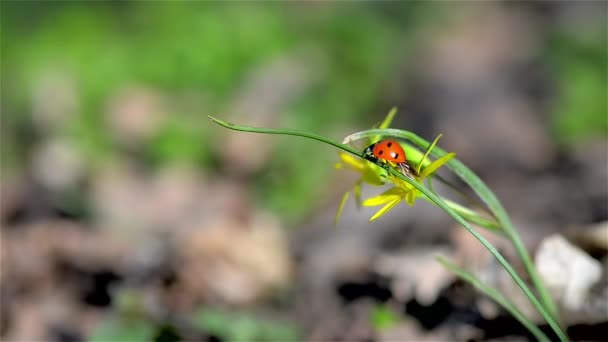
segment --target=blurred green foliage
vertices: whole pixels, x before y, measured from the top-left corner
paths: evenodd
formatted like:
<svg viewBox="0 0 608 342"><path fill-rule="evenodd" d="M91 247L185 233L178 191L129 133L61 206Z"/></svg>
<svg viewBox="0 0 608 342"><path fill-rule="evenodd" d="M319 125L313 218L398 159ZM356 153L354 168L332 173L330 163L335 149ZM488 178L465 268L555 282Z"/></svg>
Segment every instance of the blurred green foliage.
<svg viewBox="0 0 608 342"><path fill-rule="evenodd" d="M387 306L383 304L379 304L374 307L371 313L370 319L373 327L378 331L383 330L390 328L394 326L398 323L401 318L397 313Z"/></svg>
<svg viewBox="0 0 608 342"><path fill-rule="evenodd" d="M282 321L259 317L251 314L231 312L205 308L193 315L194 319L194 325L214 336L218 337L223 341L231 342L240 341L296 341L300 340L296 329L289 321L284 320Z"/></svg>
<svg viewBox="0 0 608 342"><path fill-rule="evenodd" d="M213 336L227 342L246 341L299 341L299 335L293 323L287 320L279 320L267 318L261 318L255 315L241 312L231 312L208 308L203 308L191 315L192 332L201 335ZM97 326L89 340L93 342L102 341L172 341L184 340L185 336L180 336L175 327L170 324L142 317L131 317L113 314Z"/></svg>
<svg viewBox="0 0 608 342"><path fill-rule="evenodd" d="M52 134L67 139L80 150L91 168L121 159L127 150L129 156L137 155L151 171L176 163L187 163L203 168L216 168L219 152L211 147L221 143L224 131L212 127L205 116L223 114L245 124L249 113L229 113L243 83L260 67L279 57L309 50L320 56L314 63L317 72L311 84L282 108L275 126L297 128L331 136L348 133L345 129L369 127L370 115L377 119L385 114L387 80L394 79L394 72L407 63L403 56L415 56L413 42L418 30L440 26L442 16L451 7L419 2L370 4L366 2L342 3L144 2L2 2L1 20L2 24L2 119L1 150L2 168L18 173L28 161L31 147L45 138L46 133L32 123L33 92L40 82L51 73L60 73L74 81L77 93L75 114ZM607 136L606 109L606 30L595 38L583 42L557 31L544 56L552 64L559 93L553 123L558 141L572 143L591 135ZM324 186L318 182L328 179L336 153L313 142L278 137L271 159L255 179L253 189L261 204L289 219L298 219L311 210L310 204L322 201ZM154 136L125 149L107 124L107 111L112 98L130 86L142 87L162 94L168 112Z"/></svg>
<svg viewBox="0 0 608 342"><path fill-rule="evenodd" d="M106 318L98 325L95 328L89 339L91 342L102 341L151 341L157 335L159 330L162 328L147 315L143 302L144 300L139 292L135 290L126 288L115 292L114 296L116 303L114 312L107 314Z"/></svg>
<svg viewBox="0 0 608 342"><path fill-rule="evenodd" d="M89 341L93 342L116 341L152 341L156 331L156 327L151 323L144 321L124 321L120 318L114 317L105 320L98 326L96 328Z"/></svg>
<svg viewBox="0 0 608 342"><path fill-rule="evenodd" d="M435 3L411 2L384 2L377 4L365 2L284 2L248 3L242 2L13 2L1 1L1 99L0 154L2 172L24 173L35 145L47 141L49 135L68 141L82 153L90 168L134 156L152 171L182 162L219 173L217 150L212 149L227 132L208 122L208 114L241 115L246 118L249 113L229 113L242 85L251 74L275 58L303 51L321 52L313 83L283 108L275 126L303 129L329 136L351 133L345 129L367 129L373 121L382 118L393 103L385 104L388 79L396 82L394 72L409 62L403 58L411 55L413 38L422 25L440 27L441 6ZM602 29L585 41L561 31L553 32L542 58L549 62L557 87L555 110L551 117L556 139L564 144L575 144L590 136L608 136L606 97L608 93L606 31ZM255 179L252 189L260 200L255 202L291 220L299 220L316 203L321 207L327 180L336 157L334 150L312 141L275 137L273 157ZM124 146L107 123L107 111L113 98L126 88L134 86L150 89L162 95L169 113L153 136L132 146ZM206 308L192 316L192 325L228 341L259 340L296 340L299 332L289 324L246 314L220 311ZM34 91L49 74L65 76L74 82L77 96L75 112L59 127L45 129L34 125ZM128 319L119 315L109 317L96 331L91 340L152 340L163 328L143 317ZM384 329L396 323L399 316L384 306L377 306L369 318L376 329ZM80 217L93 215L80 205L86 202L84 193L68 193L63 199Z"/></svg>
<svg viewBox="0 0 608 342"><path fill-rule="evenodd" d="M189 334L213 336L227 342L242 341L299 341L299 334L292 322L287 319L277 319L240 311L232 311L209 307L201 307L188 316L180 326L182 334L186 330ZM188 336L180 336L180 329L169 321L165 322L150 316L146 311L142 294L136 290L123 288L115 293L115 310L106 317L94 330L89 341L174 341L186 339Z"/></svg>
<svg viewBox="0 0 608 342"><path fill-rule="evenodd" d="M223 132L209 130L208 114L224 113L233 101L243 80L258 67L275 57L301 50L322 51L318 75L313 84L285 108L281 108L280 125L327 133L358 124L358 120L372 111L381 95L383 82L399 62L390 52L404 49L411 26L404 20L427 8L415 3L402 6L371 6L365 3L338 4L276 3L163 2L39 3L2 2L2 44L2 48L3 124L3 168L19 168L27 159L28 149L42 134L31 124L32 91L46 74L58 71L75 80L78 99L76 113L59 133L72 141L86 157L90 165L112 161L124 151L119 148L105 118L109 99L125 86L139 85L156 90L169 97L170 112L156 135L136 148L154 168L180 161L208 167L213 159L212 141L222 139ZM307 211L312 198L321 195L317 181L331 172L332 151L320 148L317 144L290 139L280 140L266 170L282 170L263 174L255 187L264 204L288 217L296 218ZM181 104L180 97L185 91L197 93L196 106ZM297 196L288 195L282 183L287 183ZM295 157L302 155L318 156L304 160Z"/></svg>
<svg viewBox="0 0 608 342"><path fill-rule="evenodd" d="M608 32L603 28L598 27L596 32L587 35L582 39L568 32L559 31L554 33L549 41L546 53L546 57L556 74L557 92L554 115L552 120L554 132L558 142L568 145L572 145L593 137L608 137Z"/></svg>

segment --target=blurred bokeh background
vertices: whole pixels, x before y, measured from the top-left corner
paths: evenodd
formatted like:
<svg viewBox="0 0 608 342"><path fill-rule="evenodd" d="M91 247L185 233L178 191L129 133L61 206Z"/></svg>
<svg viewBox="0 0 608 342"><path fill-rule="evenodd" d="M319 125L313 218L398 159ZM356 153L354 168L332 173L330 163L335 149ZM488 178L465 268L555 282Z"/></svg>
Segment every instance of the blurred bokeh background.
<svg viewBox="0 0 608 342"><path fill-rule="evenodd" d="M441 269L434 260L435 254L446 254L518 296L499 269L477 244L435 207L420 202L414 209L404 205L373 224L367 222L372 212L349 203L338 227L333 228L333 215L343 193L352 187L357 175L332 168L338 157L334 148L305 139L232 132L210 123L207 114L242 124L310 130L337 139L377 123L393 105L400 109L393 126L414 131L428 140L443 132L441 144L482 176L503 201L532 252L545 237L559 232L605 267L608 211L607 2L145 2L1 2L1 302L0 339L5 340L201 340L224 341L267 340L431 340L528 338L524 329L494 304ZM586 310L584 314L574 312L566 321L572 338L594 340L606 326L605 311ZM608 296L605 273L590 296L600 308ZM500 237L488 235L509 256L513 253Z"/></svg>

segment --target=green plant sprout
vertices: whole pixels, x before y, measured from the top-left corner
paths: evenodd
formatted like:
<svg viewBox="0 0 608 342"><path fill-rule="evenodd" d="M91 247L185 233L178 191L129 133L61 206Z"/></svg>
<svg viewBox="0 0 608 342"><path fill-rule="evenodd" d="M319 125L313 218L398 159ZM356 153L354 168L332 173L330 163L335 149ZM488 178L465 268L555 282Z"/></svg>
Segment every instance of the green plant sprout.
<svg viewBox="0 0 608 342"><path fill-rule="evenodd" d="M298 136L316 140L339 148L341 163L337 164L338 169L346 167L362 174L352 190L358 204L371 206L384 205L369 221L375 220L404 200L412 206L417 198L422 198L434 204L443 210L477 239L496 259L507 272L562 342L567 341L567 337L558 324L558 311L548 291L544 285L523 243L504 208L494 194L480 178L455 157L454 153L448 153L436 145L440 136L431 143L411 132L403 130L388 128L396 112L393 108L382 123L376 128L351 134L341 143L313 133L299 130L262 128L237 125L209 116L212 121L229 129L246 132ZM434 172L444 165L471 187L487 208L491 216L483 215L472 209L438 195L433 191L431 178L435 177ZM409 160L419 172L419 176L410 178L392 164L373 158L347 144L357 140L366 139L371 143L379 141L383 137L397 138L410 142L402 144ZM442 259L439 262L448 270L470 283L501 305L526 327L535 338L541 341L550 341L548 337L511 302L494 289L482 282L473 275ZM505 236L510 240L518 254L530 278L538 296L533 292L502 254L471 225L474 224ZM361 201L361 187L362 183L378 186L390 183L395 186L380 195ZM336 221L349 196L350 191L343 196L336 217ZM429 160L428 155L435 157L434 161ZM427 151L422 153L417 148Z"/></svg>

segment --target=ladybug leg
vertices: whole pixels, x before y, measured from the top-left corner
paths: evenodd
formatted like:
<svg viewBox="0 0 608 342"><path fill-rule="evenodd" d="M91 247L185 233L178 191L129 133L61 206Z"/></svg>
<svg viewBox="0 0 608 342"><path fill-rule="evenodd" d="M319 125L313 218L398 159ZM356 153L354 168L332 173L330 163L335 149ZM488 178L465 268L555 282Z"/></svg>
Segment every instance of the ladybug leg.
<svg viewBox="0 0 608 342"><path fill-rule="evenodd" d="M398 164L401 171L406 177L411 178L412 178L412 174L411 169L407 163L403 162Z"/></svg>
<svg viewBox="0 0 608 342"><path fill-rule="evenodd" d="M401 163L398 164L398 165L402 173L406 176L412 179L415 177L419 176L415 169L412 167L411 167L409 163L405 162Z"/></svg>
<svg viewBox="0 0 608 342"><path fill-rule="evenodd" d="M399 163L398 165L401 171L404 175L407 175L404 165L404 163Z"/></svg>
<svg viewBox="0 0 608 342"><path fill-rule="evenodd" d="M408 167L409 171L413 176L418 177L419 177L419 173L417 172L416 168L408 164Z"/></svg>

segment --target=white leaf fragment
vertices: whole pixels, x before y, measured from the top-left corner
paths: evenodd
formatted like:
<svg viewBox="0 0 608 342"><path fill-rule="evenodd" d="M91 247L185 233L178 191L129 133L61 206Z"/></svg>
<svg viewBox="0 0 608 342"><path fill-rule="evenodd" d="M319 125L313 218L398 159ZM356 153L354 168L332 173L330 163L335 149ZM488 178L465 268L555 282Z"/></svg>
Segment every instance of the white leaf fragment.
<svg viewBox="0 0 608 342"><path fill-rule="evenodd" d="M564 309L575 311L582 310L587 304L591 288L600 280L602 271L602 265L583 251L570 243L560 235L556 234L544 239L541 243L538 249L535 260L538 270L545 283L556 297Z"/></svg>

